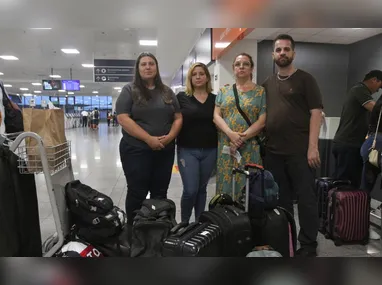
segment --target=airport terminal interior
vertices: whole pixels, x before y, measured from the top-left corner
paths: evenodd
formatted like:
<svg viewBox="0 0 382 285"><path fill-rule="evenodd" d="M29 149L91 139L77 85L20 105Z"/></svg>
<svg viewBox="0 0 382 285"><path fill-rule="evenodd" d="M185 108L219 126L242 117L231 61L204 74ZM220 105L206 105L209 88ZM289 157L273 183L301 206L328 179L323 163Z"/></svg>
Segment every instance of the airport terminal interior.
<svg viewBox="0 0 382 285"><path fill-rule="evenodd" d="M69 157L65 158L64 169L71 165L72 177L110 197L116 206L124 210L128 188L121 161L119 147L122 136L122 128L116 118L116 102L124 86L134 79L134 63L141 52L151 52L158 60L159 70L162 80L176 94L186 89L187 72L194 63L200 62L206 65L211 76L212 93L217 94L223 86L234 83L233 62L237 54L244 52L252 56L254 61L253 82L261 84L271 75L278 72L272 58L273 41L278 34L290 34L296 42L295 67L308 72L315 78L321 91L326 122L320 127L319 148L322 166L317 170L317 177L330 177L334 171L332 151L332 141L338 127L342 109L348 89L362 80L366 73L374 69L382 69L382 28L193 28L183 29L174 27L154 28L139 28L115 27L91 29L61 29L53 25L36 21L34 26L17 29L1 29L0 58L0 79L10 99L24 112L24 124L30 109L46 111L56 109L63 110L64 118L62 123L66 139L70 145L67 151ZM318 233L317 257L382 257L382 239L371 239L367 245L355 244L336 246L333 241ZM42 243L57 232L57 217L52 210L52 201L48 191L52 191L47 184L51 174L40 169L35 175ZM177 223L181 220L181 199L183 186L176 157L175 158L167 197L175 202ZM372 192L370 221L373 232L381 234L381 216L382 190L379 177ZM206 210L209 202L216 194L216 177L214 173L208 182ZM98 126L83 122L83 112L92 113L96 108L99 113ZM56 191L69 180L70 174L59 181L53 180L52 186ZM36 133L44 127L55 127L44 116L45 125L30 131ZM24 147L24 155L30 159L31 155ZM297 205L295 205L295 219L298 225ZM376 101L380 95L378 91L372 96ZM22 145L13 151L22 151ZM39 134L48 145L44 138L45 132ZM13 137L9 143L12 149ZM1 134L6 136L4 127Z"/></svg>

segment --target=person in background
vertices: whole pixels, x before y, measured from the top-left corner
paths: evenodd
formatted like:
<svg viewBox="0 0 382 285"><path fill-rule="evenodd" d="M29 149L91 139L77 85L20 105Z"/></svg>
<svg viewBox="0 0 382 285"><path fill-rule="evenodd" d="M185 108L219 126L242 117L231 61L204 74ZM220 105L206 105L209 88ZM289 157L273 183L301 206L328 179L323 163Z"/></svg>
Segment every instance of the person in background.
<svg viewBox="0 0 382 285"><path fill-rule="evenodd" d="M113 116L111 111L108 111L107 114L107 124L109 128L110 126L111 121L113 118Z"/></svg>
<svg viewBox="0 0 382 285"><path fill-rule="evenodd" d="M82 127L87 127L88 123L88 117L89 113L85 110L84 109L81 113L82 119Z"/></svg>
<svg viewBox="0 0 382 285"><path fill-rule="evenodd" d="M374 139L376 138L375 150L382 151L382 122L380 122L378 128L377 127L382 105L382 96L377 101L371 113L370 122L368 129L368 134L366 139L361 147L360 154L363 160L363 168L361 180L361 189L371 193L377 180L378 175L381 173L381 166L377 167L369 163L369 154L371 151ZM370 229L370 239L376 240L380 239L380 235L375 232L374 230ZM374 210L375 214L381 216L381 205Z"/></svg>
<svg viewBox="0 0 382 285"><path fill-rule="evenodd" d="M339 126L333 140L333 147L332 152L335 159L335 167L334 178L344 180L349 180L355 188L359 188L361 183L362 169L363 164L360 150L368 131L368 126L369 114L373 109L375 102L372 97L372 94L378 91L382 86L382 71L378 70L372 70L365 76L363 81L358 83L349 90L344 104L342 110Z"/></svg>
<svg viewBox="0 0 382 285"><path fill-rule="evenodd" d="M202 63L194 63L189 70L186 81L186 92L180 92L177 96L183 117L183 125L181 130L177 139L177 155L178 165L183 184L183 192L181 200L181 221L189 223L193 208L195 212L195 220L198 220L199 216L205 209L207 193L207 185L209 180L216 165L217 153L217 129L213 122L213 117L216 95L212 94L211 80L211 76L206 65Z"/></svg>
<svg viewBox="0 0 382 285"><path fill-rule="evenodd" d="M214 114L214 122L218 128L218 150L216 182L216 190L218 194L223 193L232 195L232 171L233 167L242 167L248 163L253 163L262 164L259 146L255 138L264 128L266 116L266 105L265 90L263 87L252 82L252 75L254 67L254 63L252 58L249 54L241 53L235 57L232 67L234 72L240 107L251 122L250 126L239 112L235 103L234 86L226 86L220 89L216 98ZM241 190L245 184L246 180L243 175L236 175L235 179L236 183L235 187L236 191L234 199L238 200L241 195ZM242 157L239 162L234 156L238 151Z"/></svg>
<svg viewBox="0 0 382 285"><path fill-rule="evenodd" d="M117 115L115 110L112 116L113 122L113 126L118 126Z"/></svg>
<svg viewBox="0 0 382 285"><path fill-rule="evenodd" d="M162 83L157 60L151 53L141 53L136 60L134 81L124 86L116 102L116 111L118 115L118 121L122 128L123 136L120 143L120 156L128 187L126 202L126 212L129 224L133 224L134 211L139 209L149 192L152 199L166 199L173 168L175 152L175 140L182 126L182 116L177 98L171 89Z"/></svg>
<svg viewBox="0 0 382 285"><path fill-rule="evenodd" d="M93 129L98 130L99 124L99 118L100 114L98 110L98 108L95 108L93 112Z"/></svg>
<svg viewBox="0 0 382 285"><path fill-rule="evenodd" d="M298 239L301 246L296 252L296 256L309 257L317 256L317 239L319 223L318 221L317 200L315 192L315 168L320 167L320 158L318 148L318 141L322 120L322 112L323 108L321 94L317 83L312 75L300 69L294 67L293 62L295 55L295 43L292 37L286 34L281 34L275 38L273 46L273 58L278 68L278 72L269 77L263 84L267 95L267 118L266 122L267 150L265 157L265 168L272 173L279 188L279 204L294 215L293 196L297 197L300 230Z"/></svg>

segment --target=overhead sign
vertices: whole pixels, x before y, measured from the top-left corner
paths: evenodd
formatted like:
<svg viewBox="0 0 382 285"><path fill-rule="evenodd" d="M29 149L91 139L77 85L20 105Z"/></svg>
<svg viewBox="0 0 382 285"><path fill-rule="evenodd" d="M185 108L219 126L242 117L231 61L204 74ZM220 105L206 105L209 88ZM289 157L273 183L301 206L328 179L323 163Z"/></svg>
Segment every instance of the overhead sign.
<svg viewBox="0 0 382 285"><path fill-rule="evenodd" d="M228 48L232 47L237 41L243 39L250 33L255 29L253 28L212 28L212 59L215 60L222 56L223 52L226 52Z"/></svg>
<svg viewBox="0 0 382 285"><path fill-rule="evenodd" d="M134 76L135 60L125 60L103 59L94 59L94 82L131 82Z"/></svg>

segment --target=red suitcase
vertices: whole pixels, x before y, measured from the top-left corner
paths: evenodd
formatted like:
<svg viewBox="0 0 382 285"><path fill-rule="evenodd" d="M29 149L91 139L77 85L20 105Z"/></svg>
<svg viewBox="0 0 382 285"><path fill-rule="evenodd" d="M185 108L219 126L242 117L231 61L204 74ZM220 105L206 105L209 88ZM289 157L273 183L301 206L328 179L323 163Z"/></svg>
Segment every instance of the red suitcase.
<svg viewBox="0 0 382 285"><path fill-rule="evenodd" d="M336 188L329 191L328 200L328 206L326 226L326 233L325 237L333 240L336 246L340 246L344 243L354 243L367 244L369 240L370 208L370 196L367 192L349 187L350 186L344 186Z"/></svg>

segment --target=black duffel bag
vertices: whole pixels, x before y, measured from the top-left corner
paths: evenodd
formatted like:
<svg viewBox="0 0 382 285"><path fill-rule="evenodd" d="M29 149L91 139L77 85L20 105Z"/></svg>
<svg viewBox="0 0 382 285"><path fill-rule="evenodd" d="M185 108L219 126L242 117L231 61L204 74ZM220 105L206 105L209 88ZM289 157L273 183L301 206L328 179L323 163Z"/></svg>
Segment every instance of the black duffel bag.
<svg viewBox="0 0 382 285"><path fill-rule="evenodd" d="M158 257L162 256L163 244L164 240L168 237L172 228L177 224L175 219L176 213L176 207L174 202L169 199L146 199L143 203L141 209L137 211L134 220L132 229L131 252L131 257Z"/></svg>
<svg viewBox="0 0 382 285"><path fill-rule="evenodd" d="M108 196L94 189L89 186L82 183L78 180L74 180L74 181L67 183L65 187L66 200L68 208L75 222L79 220L85 219L85 221L92 220L92 213L97 214L107 214L113 209L114 205L112 199ZM88 218L87 215L91 215Z"/></svg>

